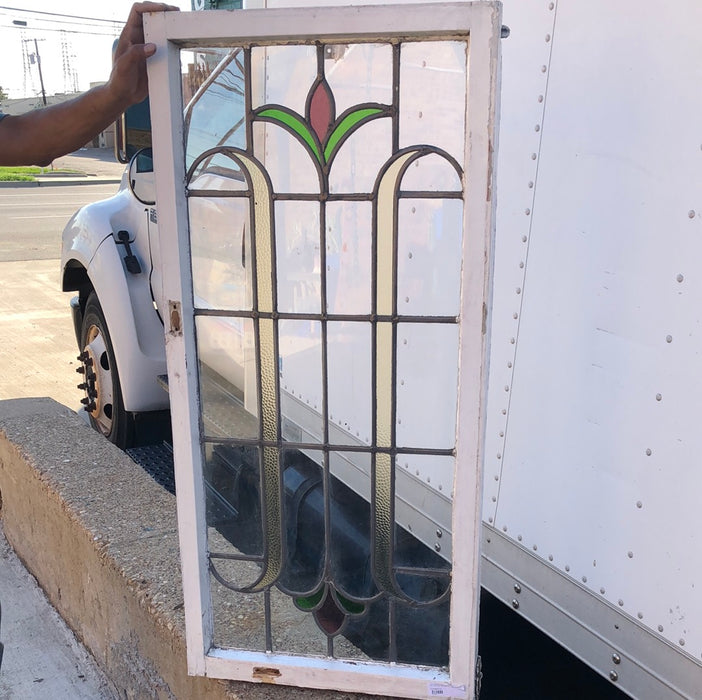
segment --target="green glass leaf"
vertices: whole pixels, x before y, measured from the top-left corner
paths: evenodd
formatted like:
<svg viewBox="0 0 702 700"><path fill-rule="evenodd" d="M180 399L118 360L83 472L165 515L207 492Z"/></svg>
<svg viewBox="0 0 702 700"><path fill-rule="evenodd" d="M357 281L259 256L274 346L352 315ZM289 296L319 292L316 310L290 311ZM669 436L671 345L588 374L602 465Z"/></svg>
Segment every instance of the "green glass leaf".
<svg viewBox="0 0 702 700"><path fill-rule="evenodd" d="M328 161L331 154L338 143L347 133L358 126L363 122L383 112L382 108L362 108L346 115L334 129L330 135L324 150L325 161Z"/></svg>
<svg viewBox="0 0 702 700"><path fill-rule="evenodd" d="M273 121L277 121L286 126L301 137L321 164L322 160L317 143L313 136L306 123L296 114L279 109L272 108L262 110L257 115L265 117Z"/></svg>
<svg viewBox="0 0 702 700"><path fill-rule="evenodd" d="M321 588L317 593L304 597L298 597L294 599L296 605L302 610L310 611L317 606L321 600L325 592L325 588Z"/></svg>
<svg viewBox="0 0 702 700"><path fill-rule="evenodd" d="M352 601L346 598L337 592L336 596L340 604L347 613L354 615L358 615L364 612L365 608L363 604Z"/></svg>

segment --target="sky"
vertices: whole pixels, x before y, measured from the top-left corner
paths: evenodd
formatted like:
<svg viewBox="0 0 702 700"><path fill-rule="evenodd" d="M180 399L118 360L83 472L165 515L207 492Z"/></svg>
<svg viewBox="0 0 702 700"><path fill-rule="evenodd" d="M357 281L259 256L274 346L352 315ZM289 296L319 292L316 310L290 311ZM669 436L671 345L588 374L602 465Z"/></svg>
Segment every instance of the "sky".
<svg viewBox="0 0 702 700"><path fill-rule="evenodd" d="M125 22L133 0L0 0L0 85L10 99L41 95L41 84L35 55L38 51L46 95L87 90L92 82L106 81L110 74L112 44ZM189 10L191 5L190 0L167 0L171 4Z"/></svg>

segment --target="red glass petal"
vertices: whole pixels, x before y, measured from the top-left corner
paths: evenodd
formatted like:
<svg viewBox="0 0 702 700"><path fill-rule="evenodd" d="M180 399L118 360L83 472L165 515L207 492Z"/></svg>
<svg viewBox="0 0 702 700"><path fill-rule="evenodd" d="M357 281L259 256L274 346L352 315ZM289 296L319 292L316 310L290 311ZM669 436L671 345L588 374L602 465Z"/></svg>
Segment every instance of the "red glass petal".
<svg viewBox="0 0 702 700"><path fill-rule="evenodd" d="M333 99L330 88L325 79L321 79L312 89L313 92L309 101L309 108L308 119L312 128L323 144L334 118L334 106Z"/></svg>

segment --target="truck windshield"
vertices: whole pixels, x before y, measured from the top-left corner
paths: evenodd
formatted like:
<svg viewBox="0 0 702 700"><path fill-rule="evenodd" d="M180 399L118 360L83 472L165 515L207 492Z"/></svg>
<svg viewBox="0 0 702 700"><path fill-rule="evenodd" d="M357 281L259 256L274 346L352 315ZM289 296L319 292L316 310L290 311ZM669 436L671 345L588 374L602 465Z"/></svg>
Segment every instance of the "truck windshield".
<svg viewBox="0 0 702 700"><path fill-rule="evenodd" d="M245 114L242 53L240 49L218 49L214 48L183 53L182 63L186 153L186 168L190 168L196 158L207 150L223 146L245 147ZM231 159L215 155L199 167L200 173L208 173L241 179L241 175L232 169L233 163Z"/></svg>

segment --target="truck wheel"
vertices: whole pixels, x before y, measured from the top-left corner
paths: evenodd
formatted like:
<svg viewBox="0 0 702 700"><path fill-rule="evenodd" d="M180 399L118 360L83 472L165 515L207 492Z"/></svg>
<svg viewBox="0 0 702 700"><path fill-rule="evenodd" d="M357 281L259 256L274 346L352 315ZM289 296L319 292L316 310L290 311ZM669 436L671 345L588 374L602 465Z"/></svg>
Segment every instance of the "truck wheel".
<svg viewBox="0 0 702 700"><path fill-rule="evenodd" d="M82 351L78 358L83 364L77 371L83 374L83 383L78 386L84 389L86 394L82 401L84 409L88 412L92 426L120 448L125 449L132 445L134 434L134 419L132 414L125 411L121 394L120 382L111 341L104 315L96 294L91 291L86 303L82 321L80 347Z"/></svg>

